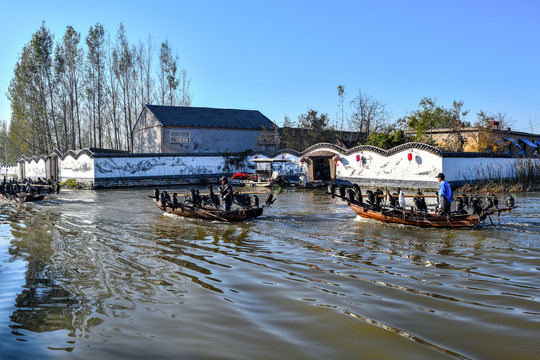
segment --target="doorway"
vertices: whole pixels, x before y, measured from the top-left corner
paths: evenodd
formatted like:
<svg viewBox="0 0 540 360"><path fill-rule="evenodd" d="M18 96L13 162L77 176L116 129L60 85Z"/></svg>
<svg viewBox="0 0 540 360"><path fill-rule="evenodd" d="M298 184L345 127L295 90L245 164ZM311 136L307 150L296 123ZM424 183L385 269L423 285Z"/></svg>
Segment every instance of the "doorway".
<svg viewBox="0 0 540 360"><path fill-rule="evenodd" d="M58 157L56 156L50 156L48 159L49 169L48 173L50 181L58 181L59 176L58 171Z"/></svg>
<svg viewBox="0 0 540 360"><path fill-rule="evenodd" d="M335 180L335 165L331 158L327 156L315 156L309 158L311 162L309 168L308 181L322 181L320 182Z"/></svg>

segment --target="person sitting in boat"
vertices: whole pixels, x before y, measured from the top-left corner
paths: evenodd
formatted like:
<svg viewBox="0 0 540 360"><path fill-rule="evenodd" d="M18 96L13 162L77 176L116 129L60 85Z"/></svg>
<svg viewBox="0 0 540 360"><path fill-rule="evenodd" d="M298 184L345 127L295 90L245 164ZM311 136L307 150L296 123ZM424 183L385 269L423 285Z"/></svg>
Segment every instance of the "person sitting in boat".
<svg viewBox="0 0 540 360"><path fill-rule="evenodd" d="M451 203L453 199L453 193L451 189L450 184L445 180L445 176L443 173L439 173L437 176L439 183L438 193L439 199L439 208L442 209L442 214L446 215L450 214L450 209Z"/></svg>
<svg viewBox="0 0 540 360"><path fill-rule="evenodd" d="M162 192L159 194L160 198L160 202L161 206L165 209L167 206L167 201L165 197L165 193L163 192Z"/></svg>
<svg viewBox="0 0 540 360"><path fill-rule="evenodd" d="M232 205L233 197L233 190L231 186L228 182L227 176L226 178L225 176L221 178L221 184L218 189L219 189L221 196L222 200L224 203L225 211L230 211Z"/></svg>
<svg viewBox="0 0 540 360"><path fill-rule="evenodd" d="M178 206L178 204L177 193L174 193L172 199L172 208L173 210L177 208Z"/></svg>

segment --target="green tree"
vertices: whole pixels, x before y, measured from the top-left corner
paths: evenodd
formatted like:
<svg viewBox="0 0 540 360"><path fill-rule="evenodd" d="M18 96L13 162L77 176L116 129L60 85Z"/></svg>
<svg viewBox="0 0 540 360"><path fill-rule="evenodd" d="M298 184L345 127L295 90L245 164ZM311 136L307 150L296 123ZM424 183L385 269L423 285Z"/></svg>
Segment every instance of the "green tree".
<svg viewBox="0 0 540 360"><path fill-rule="evenodd" d="M51 122L54 122L52 96L54 92L54 86L52 80L52 54L53 38L50 32L43 23L39 30L33 35L31 41L24 46L19 59L16 64L13 77L8 88L7 96L11 103L12 117L10 124L10 139L14 148L22 154L33 155L44 154L52 144Z"/></svg>
<svg viewBox="0 0 540 360"><path fill-rule="evenodd" d="M101 24L93 25L81 43L81 35L69 25L60 41L55 43L53 36L43 23L22 50L14 69L7 96L10 101L12 113L9 126L10 147L20 155L40 155L49 152L54 146L61 151L86 147L102 147L127 150L131 149L131 129L144 104L154 103L156 96L156 76L159 72L158 64L153 64L152 60L155 55L150 36L146 45L139 41L138 48L128 42L123 23L112 43ZM187 72L178 68L178 58L171 55L165 84L169 90L165 104L189 106L191 102ZM172 51L167 43L170 55Z"/></svg>
<svg viewBox="0 0 540 360"><path fill-rule="evenodd" d="M61 149L65 150L70 149L76 149L82 146L82 127L81 110L82 92L84 88L82 84L82 68L84 52L80 45L81 35L72 26L67 26L61 43L57 46L55 55L56 65L55 70L60 89L60 104L64 127L64 145Z"/></svg>
<svg viewBox="0 0 540 360"><path fill-rule="evenodd" d="M287 148L299 150L296 143L297 141L295 134L296 131L294 122L290 118L288 115L285 115L283 125L280 130L279 143L279 148Z"/></svg>
<svg viewBox="0 0 540 360"><path fill-rule="evenodd" d="M443 107L435 105L437 100L435 97L434 99L425 97L421 100L419 105L421 109L413 112L412 114L402 119L398 120L398 122L415 131L414 141L421 142L430 144L434 144L433 138L431 132L431 130L438 128L450 127L452 123L452 115L449 110L448 110Z"/></svg>
<svg viewBox="0 0 540 360"><path fill-rule="evenodd" d="M301 129L303 129L303 134L300 144L304 149L317 143L328 142L333 142L336 136L336 131L329 124L330 120L327 114L318 114L318 111L311 109L306 114L299 115L298 124Z"/></svg>
<svg viewBox="0 0 540 360"><path fill-rule="evenodd" d="M0 120L0 155L1 163L4 164L7 157L7 163L10 164L15 163L18 159L21 154L13 150L13 146L10 140L9 135L9 129L6 120Z"/></svg>
<svg viewBox="0 0 540 360"><path fill-rule="evenodd" d="M390 149L394 147L408 142L405 132L401 129L396 130L392 129L393 130L382 132L371 132L365 144L378 147L384 149Z"/></svg>
<svg viewBox="0 0 540 360"><path fill-rule="evenodd" d="M90 122L90 145L102 148L103 144L104 120L102 114L104 106L105 94L104 90L105 84L105 75L106 53L105 44L106 46L105 31L103 26L98 23L95 26L91 27L85 40L88 48L87 62L86 67L86 89L88 108L88 115Z"/></svg>

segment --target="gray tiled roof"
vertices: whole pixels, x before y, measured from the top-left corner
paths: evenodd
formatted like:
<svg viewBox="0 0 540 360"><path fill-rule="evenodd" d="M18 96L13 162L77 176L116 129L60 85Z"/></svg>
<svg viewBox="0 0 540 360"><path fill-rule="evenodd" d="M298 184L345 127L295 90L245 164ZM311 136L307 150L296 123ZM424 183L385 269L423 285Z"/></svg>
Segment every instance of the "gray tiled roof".
<svg viewBox="0 0 540 360"><path fill-rule="evenodd" d="M145 105L155 116L160 123L164 126L195 127L226 128L257 129L265 128L270 129L274 127L274 123L258 111L253 110L220 109L214 108L192 107Z"/></svg>

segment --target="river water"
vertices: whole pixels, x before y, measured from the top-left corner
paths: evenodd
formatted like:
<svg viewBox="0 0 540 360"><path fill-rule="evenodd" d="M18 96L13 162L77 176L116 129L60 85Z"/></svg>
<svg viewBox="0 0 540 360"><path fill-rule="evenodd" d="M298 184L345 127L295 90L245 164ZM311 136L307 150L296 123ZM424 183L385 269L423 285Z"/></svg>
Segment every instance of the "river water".
<svg viewBox="0 0 540 360"><path fill-rule="evenodd" d="M322 190L286 190L278 194L278 201L259 218L239 225L186 219L163 214L148 197L152 189L133 190L67 191L39 203L18 205L1 204L0 217L0 359L412 359L540 359L540 193L517 194L517 210L501 217L501 225L475 230L438 230L389 225L358 219L342 200L328 198Z"/></svg>

